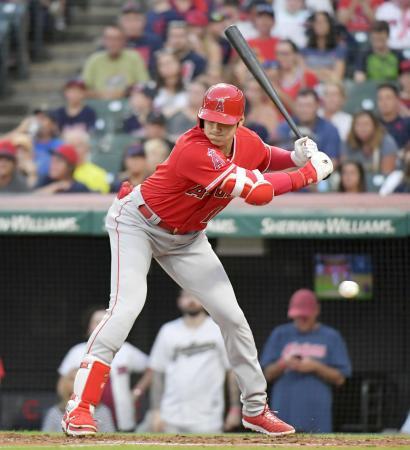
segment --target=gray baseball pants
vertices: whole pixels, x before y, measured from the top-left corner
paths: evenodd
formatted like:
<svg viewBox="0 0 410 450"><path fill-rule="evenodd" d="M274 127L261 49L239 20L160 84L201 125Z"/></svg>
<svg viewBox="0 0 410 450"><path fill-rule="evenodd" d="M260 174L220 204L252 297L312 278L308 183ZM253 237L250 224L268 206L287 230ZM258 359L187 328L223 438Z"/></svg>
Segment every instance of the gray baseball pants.
<svg viewBox="0 0 410 450"><path fill-rule="evenodd" d="M104 318L91 335L88 342L87 353L99 358L109 364L127 337L146 300L147 288L146 278L153 257L168 274L186 291L198 298L211 317L220 327L225 343L230 363L236 376L241 393L244 414L252 416L259 414L264 408L266 401L266 382L257 357L257 352L253 336L248 323L236 299L232 286L222 265L203 232L196 232L183 235L174 235L157 226L159 218L154 216L147 220L137 209L144 201L138 186L128 195L120 200L116 199L110 208L106 220L106 227L109 234L112 258L111 269L111 290L109 307Z"/></svg>

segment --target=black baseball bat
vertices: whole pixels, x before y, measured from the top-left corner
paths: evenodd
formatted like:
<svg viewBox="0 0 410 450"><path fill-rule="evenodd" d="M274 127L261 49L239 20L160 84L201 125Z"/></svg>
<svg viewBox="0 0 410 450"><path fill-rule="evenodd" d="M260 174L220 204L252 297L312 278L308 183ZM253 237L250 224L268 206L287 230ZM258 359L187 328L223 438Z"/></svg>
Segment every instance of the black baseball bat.
<svg viewBox="0 0 410 450"><path fill-rule="evenodd" d="M240 57L259 84L264 91L274 103L284 117L297 138L301 138L303 137L301 133L293 119L290 115L262 67L255 54L248 44L239 30L234 24L225 29L225 34L231 45L236 50Z"/></svg>

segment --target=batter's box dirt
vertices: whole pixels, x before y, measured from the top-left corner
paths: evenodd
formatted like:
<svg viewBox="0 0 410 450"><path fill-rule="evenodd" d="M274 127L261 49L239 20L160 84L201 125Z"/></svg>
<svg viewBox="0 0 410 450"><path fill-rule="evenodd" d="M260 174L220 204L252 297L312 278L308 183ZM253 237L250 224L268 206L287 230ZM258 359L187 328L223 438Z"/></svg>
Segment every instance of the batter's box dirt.
<svg viewBox="0 0 410 450"><path fill-rule="evenodd" d="M410 449L410 436L398 435L347 435L343 434L319 435L298 434L274 438L272 437L254 434L235 434L200 436L192 435L164 435L152 434L148 435L134 434L99 434L95 436L80 438L69 438L61 434L53 434L37 433L1 432L0 437L0 448L11 447L83 447L114 446L132 446L185 447L271 447L286 447L290 448L305 447L374 447L378 448L382 447Z"/></svg>

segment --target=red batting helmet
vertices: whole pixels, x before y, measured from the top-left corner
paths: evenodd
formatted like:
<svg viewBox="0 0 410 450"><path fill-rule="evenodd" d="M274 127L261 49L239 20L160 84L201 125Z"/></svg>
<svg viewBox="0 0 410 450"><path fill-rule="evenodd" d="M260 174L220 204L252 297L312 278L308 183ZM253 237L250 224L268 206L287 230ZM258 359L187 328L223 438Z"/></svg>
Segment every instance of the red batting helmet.
<svg viewBox="0 0 410 450"><path fill-rule="evenodd" d="M207 91L204 97L202 106L199 111L197 118L230 125L236 124L240 121L244 114L245 102L245 98L243 93L240 89L233 85L224 83L219 83L210 87Z"/></svg>

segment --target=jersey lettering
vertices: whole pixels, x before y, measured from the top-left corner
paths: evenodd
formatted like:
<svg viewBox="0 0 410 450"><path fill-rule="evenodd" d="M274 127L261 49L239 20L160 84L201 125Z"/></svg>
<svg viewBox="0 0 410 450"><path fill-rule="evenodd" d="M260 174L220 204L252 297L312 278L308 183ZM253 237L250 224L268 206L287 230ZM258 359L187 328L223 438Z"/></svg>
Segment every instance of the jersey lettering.
<svg viewBox="0 0 410 450"><path fill-rule="evenodd" d="M223 158L219 155L217 154L216 150L212 149L213 148L208 148L207 154L211 159L215 170L218 170L223 167L226 163Z"/></svg>
<svg viewBox="0 0 410 450"><path fill-rule="evenodd" d="M224 206L220 206L213 209L213 210L209 212L205 218L201 220L201 223L206 224L212 219L221 211L224 209Z"/></svg>
<svg viewBox="0 0 410 450"><path fill-rule="evenodd" d="M195 185L195 186L187 190L186 193L187 195L196 197L197 198L202 200L207 194L207 192L205 188L203 186L199 185Z"/></svg>
<svg viewBox="0 0 410 450"><path fill-rule="evenodd" d="M219 188L216 188L213 193L214 197L217 198L227 198L231 197L230 194L228 194Z"/></svg>

